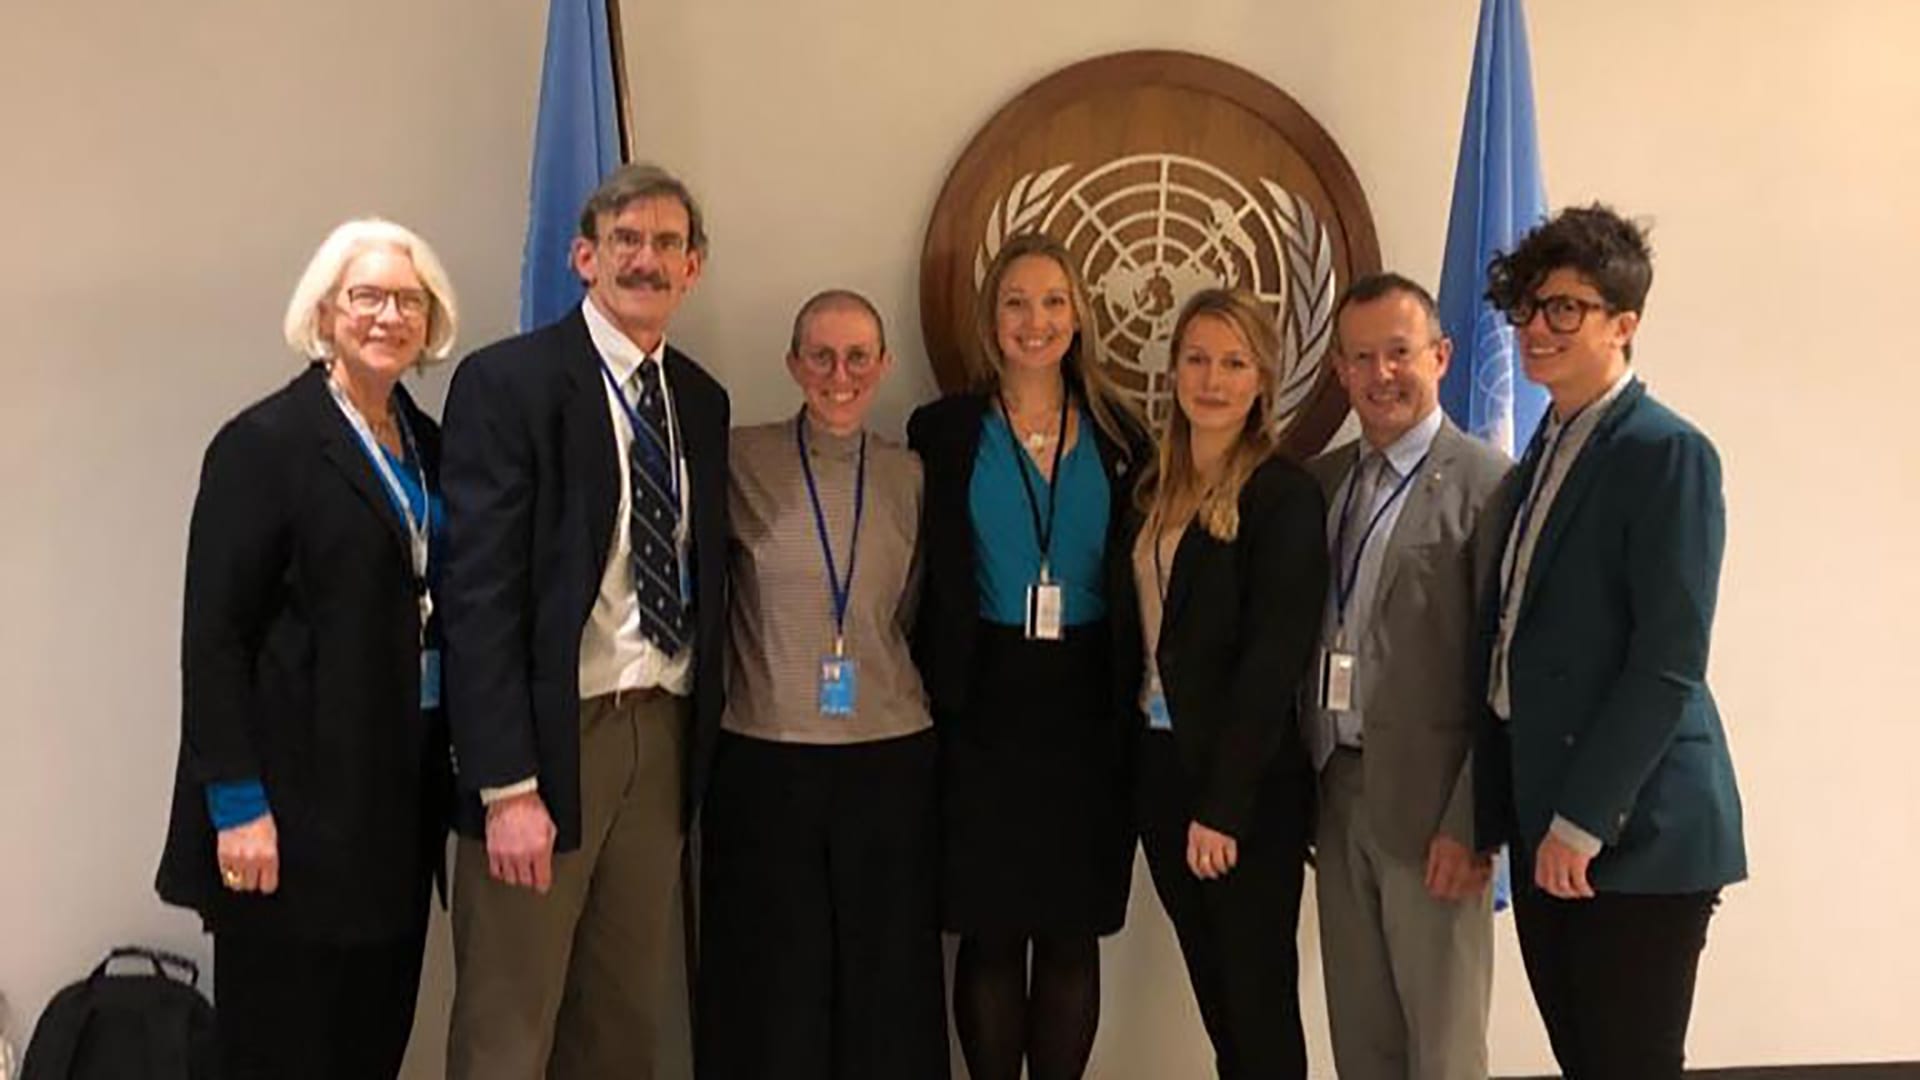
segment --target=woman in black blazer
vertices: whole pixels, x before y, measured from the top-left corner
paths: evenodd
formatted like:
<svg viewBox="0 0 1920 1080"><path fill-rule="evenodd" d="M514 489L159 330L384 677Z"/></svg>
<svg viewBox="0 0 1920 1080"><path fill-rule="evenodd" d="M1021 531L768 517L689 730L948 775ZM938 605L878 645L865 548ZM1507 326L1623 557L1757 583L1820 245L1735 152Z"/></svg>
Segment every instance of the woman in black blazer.
<svg viewBox="0 0 1920 1080"><path fill-rule="evenodd" d="M1308 474L1276 452L1271 413L1279 376L1279 344L1272 318L1246 293L1210 290L1191 298L1176 323L1169 365L1176 400L1157 460L1141 477L1125 543L1131 559L1114 574L1117 687L1139 740L1137 789L1142 841L1155 887L1177 933L1222 1079L1306 1077L1306 1058L1299 1014L1296 933L1314 785L1294 716L1296 692L1315 649L1328 578L1321 493Z"/></svg>
<svg viewBox="0 0 1920 1080"><path fill-rule="evenodd" d="M1107 584L1130 482L1145 453L1142 427L1106 380L1085 295L1065 250L1043 235L1010 239L988 270L979 303L975 390L923 406L909 420L909 442L924 462L926 583L912 644L931 702L942 758L942 908L945 927L961 935L953 992L956 1027L973 1080L1018 1080L1024 1059L1031 1080L1067 1080L1082 1074L1097 1028L1099 1001L1098 937L1117 931L1124 919L1133 849L1127 758L1132 736L1113 706Z"/></svg>
<svg viewBox="0 0 1920 1080"><path fill-rule="evenodd" d="M182 736L169 831L156 885L163 900L197 910L214 938L219 1034L227 1078L392 1078L398 1073L411 1028L432 882L441 868L451 788L447 736L438 705L438 662L431 602L441 516L437 491L439 430L397 382L426 358L447 356L456 330L455 298L436 256L416 234L391 223L364 219L342 225L320 246L295 290L284 321L288 342L315 361L287 386L241 412L218 432L206 454L190 526L184 607Z"/></svg>

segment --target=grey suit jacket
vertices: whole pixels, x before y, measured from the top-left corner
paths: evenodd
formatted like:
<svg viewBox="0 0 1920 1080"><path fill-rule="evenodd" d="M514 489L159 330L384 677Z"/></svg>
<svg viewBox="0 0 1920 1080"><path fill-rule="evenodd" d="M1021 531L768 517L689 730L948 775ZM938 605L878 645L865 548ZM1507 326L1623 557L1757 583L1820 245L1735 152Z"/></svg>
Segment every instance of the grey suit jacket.
<svg viewBox="0 0 1920 1080"><path fill-rule="evenodd" d="M1499 542L1481 514L1512 463L1502 452L1461 432L1450 420L1443 420L1420 478L1412 483L1387 544L1366 634L1357 645L1357 693L1365 711L1364 781L1371 828L1385 849L1405 859L1424 860L1431 837L1441 831L1473 847L1473 791L1469 759L1483 680L1472 669L1476 631L1475 605L1496 562ZM1321 454L1307 466L1331 501L1359 458L1357 440ZM1328 737L1314 709L1301 710L1309 750Z"/></svg>

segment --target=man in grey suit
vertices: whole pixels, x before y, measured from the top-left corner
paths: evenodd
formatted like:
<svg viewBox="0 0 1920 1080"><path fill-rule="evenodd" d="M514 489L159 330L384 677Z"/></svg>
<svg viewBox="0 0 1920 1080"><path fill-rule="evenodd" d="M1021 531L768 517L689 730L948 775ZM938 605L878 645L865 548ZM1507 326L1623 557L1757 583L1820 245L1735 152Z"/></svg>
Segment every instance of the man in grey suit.
<svg viewBox="0 0 1920 1080"><path fill-rule="evenodd" d="M1328 452L1308 465L1329 498L1328 542L1334 570L1317 665L1309 680L1304 739L1321 778L1316 882L1334 1058L1343 1080L1484 1080L1491 977L1490 861L1473 850L1473 791L1468 761L1478 703L1471 680L1475 601L1489 564L1489 543L1476 532L1482 512L1511 463L1502 453L1461 433L1438 408L1438 388L1451 356L1431 294L1404 276L1383 273L1354 283L1336 309L1335 370L1361 423L1362 438Z"/></svg>

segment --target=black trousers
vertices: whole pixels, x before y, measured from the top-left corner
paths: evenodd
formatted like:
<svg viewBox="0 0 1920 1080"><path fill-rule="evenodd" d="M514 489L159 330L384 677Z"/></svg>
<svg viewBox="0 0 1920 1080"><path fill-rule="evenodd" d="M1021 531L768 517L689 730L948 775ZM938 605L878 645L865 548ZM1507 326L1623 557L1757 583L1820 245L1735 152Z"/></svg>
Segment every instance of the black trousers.
<svg viewBox="0 0 1920 1080"><path fill-rule="evenodd" d="M1297 933L1312 796L1309 778L1278 766L1261 787L1247 834L1238 837L1238 865L1224 877L1206 882L1194 876L1185 859L1194 799L1171 734L1149 731L1141 739L1138 777L1142 843L1156 891L1175 929L1204 1024L1215 1051L1217 1075L1223 1080L1305 1080L1308 1064L1300 1015Z"/></svg>
<svg viewBox="0 0 1920 1080"><path fill-rule="evenodd" d="M418 932L396 941L362 945L339 945L257 934L216 931L214 938L214 987L218 1033L225 1080L393 1080L400 1071L413 1024L425 938L424 924Z"/></svg>
<svg viewBox="0 0 1920 1080"><path fill-rule="evenodd" d="M937 908L936 740L931 730L896 739L835 746L800 745L723 734L703 819L701 957L696 1015L695 1073L703 1080L945 1080L948 1064L942 957Z"/></svg>
<svg viewBox="0 0 1920 1080"><path fill-rule="evenodd" d="M1514 910L1519 941L1530 985L1556 1057L1568 1080L1679 1080L1683 1071L1685 1039L1691 1012L1697 968L1711 915L1718 902L1718 890L1670 895L1602 893L1586 900L1561 900L1530 886L1516 890Z"/></svg>

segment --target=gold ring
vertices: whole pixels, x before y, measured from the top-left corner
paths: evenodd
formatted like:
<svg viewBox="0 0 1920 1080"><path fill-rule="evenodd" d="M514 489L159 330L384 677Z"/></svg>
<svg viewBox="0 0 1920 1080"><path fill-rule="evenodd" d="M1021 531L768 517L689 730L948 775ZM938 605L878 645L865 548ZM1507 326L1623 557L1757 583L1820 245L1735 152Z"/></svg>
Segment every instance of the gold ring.
<svg viewBox="0 0 1920 1080"><path fill-rule="evenodd" d="M230 868L223 868L222 873L222 879L227 886L231 888L238 888L243 880L242 874L237 870Z"/></svg>

